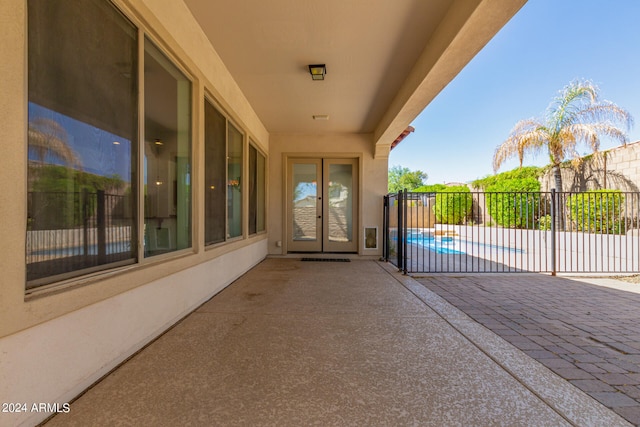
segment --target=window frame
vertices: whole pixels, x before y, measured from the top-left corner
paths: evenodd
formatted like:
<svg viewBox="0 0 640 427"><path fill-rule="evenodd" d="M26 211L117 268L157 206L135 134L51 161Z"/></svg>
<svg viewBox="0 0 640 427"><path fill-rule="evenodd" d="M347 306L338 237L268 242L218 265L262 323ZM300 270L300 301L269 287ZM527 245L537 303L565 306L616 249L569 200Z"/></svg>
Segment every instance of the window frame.
<svg viewBox="0 0 640 427"><path fill-rule="evenodd" d="M241 176L240 190L241 194L241 233L236 236L229 236L229 232L228 187L225 192L224 236L224 240L208 243L204 243L205 250L221 246L246 239L248 237L247 233L248 225L247 219L248 215L248 205L246 196L248 187L247 186L248 155L247 142L250 138L246 129L238 124L233 118L209 92L205 90L204 100L202 103L203 112L207 101L225 120L225 171L224 182L229 184L229 133L230 125L234 127L242 137ZM207 183L203 183L202 188L199 192L204 202ZM206 118L203 118L202 128L206 131ZM203 147L207 136L203 134ZM206 221L206 212L203 212L204 220ZM207 167L206 162L204 167Z"/></svg>
<svg viewBox="0 0 640 427"><path fill-rule="evenodd" d="M28 255L26 250L23 257L25 273L24 280L24 291L26 296L53 288L58 288L60 285L83 280L86 278L112 271L127 268L140 262L138 251L133 249L133 245L139 245L139 220L139 213L137 209L137 179L140 174L138 168L140 141L131 139L131 144L136 146L131 148L129 161L132 171L130 175L132 191L131 201L132 209L131 214L132 220L131 225L135 233L129 237L128 243L132 246L130 250L131 258L124 260L107 262L98 265L81 268L76 268L66 272L55 274L50 274L31 280L27 278L28 264L27 259ZM108 8L110 12L120 16L121 20L115 22L116 26L130 25L131 34L136 36L132 41L132 48L137 50L139 45L140 29L140 23L121 7L110 0L102 0L99 7ZM31 2L25 2L25 44L24 48L25 62L25 82L24 99L27 106L31 103L31 92L29 88L29 63L31 56L37 54L30 51L28 40L30 28L34 24L29 22L29 13L30 7L38 7ZM131 124L135 124L130 135L139 138L139 128L137 128L139 121L139 113L141 81L138 75L134 95L135 103L132 109L138 117L131 117ZM25 188L24 215L27 225L24 231L26 249L28 231L28 188ZM26 151L29 151L29 143L28 132L30 115L27 111L24 129ZM51 110L56 113L90 126L96 127L80 118L73 117L57 110ZM26 183L29 179L29 169L27 160L24 174ZM141 66L139 62L132 69L137 74ZM56 97L55 104L64 105L60 97ZM131 56L139 59L138 52L134 51ZM96 121L100 121L102 115L91 118ZM49 107L33 104L50 110Z"/></svg>
<svg viewBox="0 0 640 427"><path fill-rule="evenodd" d="M37 297L95 283L99 280L106 279L153 265L195 254L201 251L242 241L268 232L267 220L268 214L268 157L247 128L223 107L224 103L218 102L207 87L212 85L187 55L170 39L166 41L136 9L121 0L101 0L104 4L120 14L133 28L137 41L133 43L137 51L133 55L137 60L135 71L137 79L136 105L134 109L137 115L135 122L137 129L133 130L137 147L132 152L137 158L130 158L131 168L135 168L131 183L133 214L136 230L131 242L134 259L123 263L110 263L94 268L74 270L68 274L44 277L44 283L27 288L26 275L24 287L26 298ZM145 74L145 41L150 43L189 81L189 192L189 231L190 243L188 247L145 257L145 198L144 194L145 178L145 93L146 89ZM204 104L206 100L225 118L225 183L229 183L229 123L240 133L242 153L239 163L241 169L240 198L241 207L239 220L241 229L240 235L229 237L228 195L225 190L224 240L207 245L202 224L206 217L204 210L204 193L206 185L202 168L204 163ZM249 155L250 147L254 148L264 159L264 230L249 234ZM29 44L25 43L25 59L29 58ZM90 71L91 65L85 61L79 65ZM26 147L28 120L25 120L24 131ZM27 201L25 196L23 216L27 216ZM29 91L25 89L25 97L28 104ZM27 260L23 257L25 269ZM29 30L26 26L25 37Z"/></svg>
<svg viewBox="0 0 640 427"><path fill-rule="evenodd" d="M137 75L137 104L135 108L137 116L135 135L137 139L136 158L131 160L131 167L137 168L131 184L134 193L132 203L136 229L135 235L131 240L137 247L134 252L135 258L130 261L105 264L100 266L77 270L28 282L26 278L27 260L23 257L25 273L24 291L25 297L34 297L93 283L97 277L103 278L177 258L196 253L200 244L196 232L200 229L195 225L198 214L197 194L200 183L197 177L198 169L196 159L200 145L198 141L199 108L198 103L203 97L199 89L199 79L178 56L170 46L141 18L139 13L116 0L103 0L105 6L111 7L133 26L137 39L137 67L134 71ZM189 82L189 167L190 171L189 222L189 233L190 245L186 248L146 257L144 253L144 164L145 112L144 104L145 84L144 68L145 40L149 41ZM28 70L25 71L27 86L24 91L25 103L29 103ZM28 147L27 133L28 115L24 127L24 145ZM30 53L28 43L24 43L25 60L28 61ZM24 208L24 217L27 218L27 195L25 190ZM25 41L29 30L29 24L25 18ZM28 2L25 6L25 16L28 14ZM25 182L28 176L25 168ZM26 243L26 228L24 234Z"/></svg>
<svg viewBox="0 0 640 427"><path fill-rule="evenodd" d="M227 164L228 148L228 130L229 116L226 112L213 97L207 91L203 98L202 106L203 112L203 123L202 121L203 135L202 141L203 149L203 159L205 171L205 175L202 179L206 178L206 170L208 166L206 162L206 134L206 103L209 103L224 119L224 176L222 181L225 183L228 182L228 168ZM202 198L204 207L203 214L203 219L205 223L204 227L203 240L205 249L221 246L228 242L227 233L227 194L225 186L224 201L225 207L222 222L222 240L209 242L206 241L206 223L207 219L206 204L206 199L207 183L203 181L202 188L199 193Z"/></svg>
<svg viewBox="0 0 640 427"><path fill-rule="evenodd" d="M157 259L164 260L189 253L195 253L197 241L195 233L196 209L194 194L195 175L194 171L197 147L195 139L196 131L197 100L196 91L197 80L177 58L168 47L149 32L139 27L139 53L139 68L138 72L140 85L139 104L139 110L138 114L139 120L139 140L143 142L138 146L139 170L138 207L139 228L138 235L138 264L144 265ZM150 42L158 52L186 78L190 85L189 98L190 113L189 122L189 158L190 172L190 194L189 231L190 245L185 248L172 250L167 252L151 255L145 255L145 219L144 172L146 127L145 96L146 87L145 82L145 41Z"/></svg>

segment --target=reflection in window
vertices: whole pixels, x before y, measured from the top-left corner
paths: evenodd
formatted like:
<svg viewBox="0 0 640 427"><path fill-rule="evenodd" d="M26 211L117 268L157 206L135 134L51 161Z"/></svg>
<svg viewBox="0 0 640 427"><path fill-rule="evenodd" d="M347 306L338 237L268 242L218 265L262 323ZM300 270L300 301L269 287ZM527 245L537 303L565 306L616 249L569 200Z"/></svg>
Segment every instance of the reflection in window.
<svg viewBox="0 0 640 427"><path fill-rule="evenodd" d="M191 139L190 135L191 117L191 83L149 40L145 40L144 72L145 100L144 197L144 237L145 257L191 247Z"/></svg>
<svg viewBox="0 0 640 427"><path fill-rule="evenodd" d="M317 217L318 211L319 189L317 184L318 180L318 171L316 163L294 163L292 172L293 196L293 235L292 237L294 241L317 241L318 235L317 225L318 225Z"/></svg>
<svg viewBox="0 0 640 427"><path fill-rule="evenodd" d="M329 164L328 212L328 240L331 242L353 242L353 172L351 164Z"/></svg>
<svg viewBox="0 0 640 427"><path fill-rule="evenodd" d="M28 0L28 71L29 93L28 116L28 208L26 248L27 289L58 280L121 264L134 262L136 257L136 231L135 198L137 135L137 29L109 3L101 0L74 2L58 0ZM68 25L70 16L74 16L73 25Z"/></svg>
<svg viewBox="0 0 640 427"><path fill-rule="evenodd" d="M228 123L228 143L227 166L227 196L228 238L242 236L242 196L241 192L242 178L243 140L243 135L230 123Z"/></svg>
<svg viewBox="0 0 640 427"><path fill-rule="evenodd" d="M249 150L249 234L254 234L265 230L265 195L266 191L265 180L265 157L251 144Z"/></svg>
<svg viewBox="0 0 640 427"><path fill-rule="evenodd" d="M205 244L212 244L221 242L225 240L226 220L226 208L225 204L226 200L226 118L205 99L205 227Z"/></svg>

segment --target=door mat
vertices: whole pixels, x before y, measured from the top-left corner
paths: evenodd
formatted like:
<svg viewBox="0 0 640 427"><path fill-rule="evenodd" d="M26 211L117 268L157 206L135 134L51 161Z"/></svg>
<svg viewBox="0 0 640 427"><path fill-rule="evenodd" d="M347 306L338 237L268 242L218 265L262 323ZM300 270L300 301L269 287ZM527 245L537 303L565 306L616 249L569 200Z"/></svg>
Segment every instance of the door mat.
<svg viewBox="0 0 640 427"><path fill-rule="evenodd" d="M301 261L314 262L351 262L350 259L340 258L301 258Z"/></svg>

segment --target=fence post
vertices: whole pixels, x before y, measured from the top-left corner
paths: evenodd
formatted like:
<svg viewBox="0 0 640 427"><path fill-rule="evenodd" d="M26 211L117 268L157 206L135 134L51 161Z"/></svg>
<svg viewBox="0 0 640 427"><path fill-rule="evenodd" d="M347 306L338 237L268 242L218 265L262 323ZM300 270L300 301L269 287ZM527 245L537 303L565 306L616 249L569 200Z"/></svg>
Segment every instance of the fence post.
<svg viewBox="0 0 640 427"><path fill-rule="evenodd" d="M84 256L89 256L89 228L88 230L89 223L90 209L89 190L85 187L82 192L82 207L83 229L83 252Z"/></svg>
<svg viewBox="0 0 640 427"><path fill-rule="evenodd" d="M552 276L556 276L556 261L557 257L556 248L556 227L557 205L557 194L555 188L552 188L551 191L551 250L551 272Z"/></svg>
<svg viewBox="0 0 640 427"><path fill-rule="evenodd" d="M403 233L404 229L403 224L403 192L399 191L397 195L398 207L398 217L397 224L398 222L397 244L397 267L399 271L402 271L403 261Z"/></svg>
<svg viewBox="0 0 640 427"><path fill-rule="evenodd" d="M382 240L383 238L382 245L382 261L388 262L389 258L389 249L388 245L389 233L389 196L385 195L383 198L383 221Z"/></svg>
<svg viewBox="0 0 640 427"><path fill-rule="evenodd" d="M98 263L102 264L106 262L106 211L105 190L97 190L97 209L96 216L97 238L97 245Z"/></svg>
<svg viewBox="0 0 640 427"><path fill-rule="evenodd" d="M407 254L408 250L407 249L407 245L408 235L407 237L408 228L407 223L408 225L408 197L407 195L408 193L406 189L404 189L403 202L404 205L403 210L404 219L403 217L403 229L404 227L403 236L403 274L407 275L407 258L408 260Z"/></svg>

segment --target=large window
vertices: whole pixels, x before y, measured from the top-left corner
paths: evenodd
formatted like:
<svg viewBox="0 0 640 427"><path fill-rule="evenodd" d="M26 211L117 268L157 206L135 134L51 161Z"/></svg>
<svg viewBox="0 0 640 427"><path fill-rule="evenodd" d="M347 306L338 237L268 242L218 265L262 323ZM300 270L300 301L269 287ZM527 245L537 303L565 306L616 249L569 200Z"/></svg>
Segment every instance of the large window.
<svg viewBox="0 0 640 427"><path fill-rule="evenodd" d="M254 234L265 230L265 196L266 192L265 171L265 157L251 144L249 150L249 234Z"/></svg>
<svg viewBox="0 0 640 427"><path fill-rule="evenodd" d="M136 260L137 234L136 228L137 132L137 29L108 2L101 0L68 1L62 0L28 0L28 213L26 247L27 288Z"/></svg>
<svg viewBox="0 0 640 427"><path fill-rule="evenodd" d="M223 242L226 237L226 163L226 118L209 102L205 99L205 227L205 245Z"/></svg>
<svg viewBox="0 0 640 427"><path fill-rule="evenodd" d="M191 247L191 138L190 134L191 122L191 82L149 40L145 40L144 102L145 110L144 183L144 240L145 256L150 256Z"/></svg>
<svg viewBox="0 0 640 427"><path fill-rule="evenodd" d="M137 262L139 247L143 247L145 257L192 247L191 154L191 82L152 42L144 39L144 67L138 63L138 29L107 0L28 0L28 75L29 93L28 116L28 211L26 245L27 289L94 271ZM144 100L138 99L139 78L144 69ZM138 112L144 102L144 130L140 133ZM144 135L144 144L138 142L138 134Z"/></svg>
<svg viewBox="0 0 640 427"><path fill-rule="evenodd" d="M109 0L28 0L28 210L26 243L27 289L100 270L137 262L139 257L150 257L192 247L192 82L150 39L138 40L139 30ZM265 158L252 141L248 146L243 132L209 101L205 99L204 184L204 242L209 245L265 231Z"/></svg>

